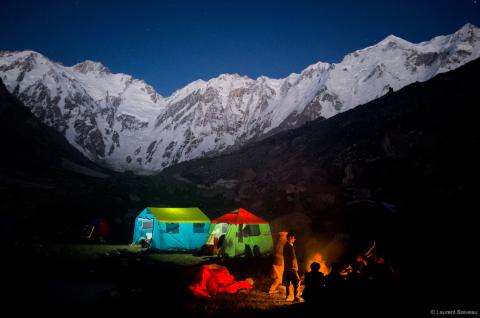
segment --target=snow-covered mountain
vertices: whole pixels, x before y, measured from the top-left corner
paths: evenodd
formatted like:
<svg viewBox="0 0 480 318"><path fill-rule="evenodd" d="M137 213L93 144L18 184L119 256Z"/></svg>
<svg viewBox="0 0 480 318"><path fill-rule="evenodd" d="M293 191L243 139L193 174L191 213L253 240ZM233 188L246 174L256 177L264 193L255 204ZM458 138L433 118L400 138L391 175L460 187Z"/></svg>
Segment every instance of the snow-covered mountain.
<svg viewBox="0 0 480 318"><path fill-rule="evenodd" d="M309 66L299 74L293 73L284 79L273 79L263 76L255 80L238 74L224 74L207 81L198 80L166 97L161 97L149 84L125 74L113 74L100 63L87 61L68 67L51 61L39 53L31 51L13 52L0 52L0 75L8 90L20 99L43 122L56 128L78 149L94 161L118 171L130 170L142 174L150 174L176 163L207 155L213 155L289 128L297 127L308 121L321 117L326 118L372 100L416 81L425 81L440 73L452 70L480 56L480 29L471 24L467 24L454 34L436 37L429 41L415 44L391 35L375 45L349 54L339 64L317 63Z"/></svg>

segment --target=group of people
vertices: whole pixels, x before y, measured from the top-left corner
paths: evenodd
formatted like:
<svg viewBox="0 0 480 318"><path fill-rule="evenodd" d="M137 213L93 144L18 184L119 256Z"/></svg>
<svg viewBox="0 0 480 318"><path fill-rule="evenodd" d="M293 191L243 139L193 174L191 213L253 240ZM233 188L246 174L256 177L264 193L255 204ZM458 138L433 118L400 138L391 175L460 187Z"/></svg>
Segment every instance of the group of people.
<svg viewBox="0 0 480 318"><path fill-rule="evenodd" d="M377 287L393 282L395 273L392 268L385 261L382 257L378 257L373 253L367 257L364 255L359 255L353 264L341 267L337 264L333 264L330 272L326 277L320 270L320 264L314 261L310 266L310 272L306 273L303 280L304 288L301 297L308 302L316 299L320 299L326 289L335 290L345 287ZM300 302L298 290L300 285L299 267L294 245L296 239L293 232L287 233L287 240L283 248L283 262L284 268L282 280L282 284L286 287L286 300L291 300L290 290L290 286L293 285L293 302ZM271 292L278 286L275 282L271 287ZM277 269L277 275L279 274Z"/></svg>
<svg viewBox="0 0 480 318"><path fill-rule="evenodd" d="M283 284L286 288L286 300L290 300L290 285L293 285L293 302L299 302L300 300L298 290L300 283L300 278L298 272L299 268L294 245L296 238L293 232L289 232L287 235L287 241L283 248L283 259L284 263ZM325 285L325 281L323 273L320 272L320 263L314 262L310 265L311 271L306 273L304 281L305 287L301 297L306 300L310 300L315 298L320 295L321 291Z"/></svg>

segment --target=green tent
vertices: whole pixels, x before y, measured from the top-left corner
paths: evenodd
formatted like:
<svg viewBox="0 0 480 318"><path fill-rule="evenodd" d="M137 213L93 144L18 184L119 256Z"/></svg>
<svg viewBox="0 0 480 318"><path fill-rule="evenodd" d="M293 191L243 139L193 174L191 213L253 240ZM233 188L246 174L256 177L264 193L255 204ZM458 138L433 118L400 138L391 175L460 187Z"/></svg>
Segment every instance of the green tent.
<svg viewBox="0 0 480 318"><path fill-rule="evenodd" d="M243 208L239 209L224 215L212 221L210 233L207 241L207 245L213 246L213 250L218 251L221 255L234 257L237 256L257 256L273 253L273 242L270 227L267 221L254 215Z"/></svg>

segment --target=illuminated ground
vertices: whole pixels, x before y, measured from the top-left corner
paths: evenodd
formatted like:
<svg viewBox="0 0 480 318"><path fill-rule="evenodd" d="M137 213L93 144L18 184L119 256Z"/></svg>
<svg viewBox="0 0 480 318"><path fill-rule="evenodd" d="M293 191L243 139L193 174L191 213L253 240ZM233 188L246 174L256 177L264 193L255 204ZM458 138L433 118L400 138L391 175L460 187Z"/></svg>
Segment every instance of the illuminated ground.
<svg viewBox="0 0 480 318"><path fill-rule="evenodd" d="M208 315L222 314L226 312L239 313L250 310L262 312L278 309L293 304L284 300L284 294L268 295L266 292L270 286L269 269L271 262L270 258L220 260L216 258L200 256L184 253L159 253L148 251L137 246L90 244L63 244L49 246L35 245L16 249L17 261L23 265L15 269L22 272L21 276L28 282L29 287L26 291L18 283L13 289L22 294L36 300L41 308L54 313L78 312L89 311L91 307L102 312L134 311L138 304L153 301L167 311L178 310L187 315L201 312ZM227 267L238 281L249 277L254 279L254 289L242 291L236 294L219 294L213 299L198 299L189 294L188 285L195 276L196 271L201 263L218 263ZM22 259L27 260L34 258L35 262L22 263Z"/></svg>
<svg viewBox="0 0 480 318"><path fill-rule="evenodd" d="M299 303L285 302L284 291L272 296L267 294L271 283L270 272L272 258L242 258L223 260L206 257L199 257L184 253L157 253L129 245L69 244L45 246L32 244L4 250L9 257L6 262L9 275L4 287L10 297L5 303L20 311L34 309L38 312L49 312L61 315L75 313L83 315L98 314L121 314L155 310L164 313L175 314L181 316L204 316L293 317L302 316L313 310L323 313L338 314L351 314L359 311L384 314L383 307L398 307L401 313L402 308L397 305L404 300L392 291L352 290L330 291L317 302L311 303L305 302ZM237 280L252 278L254 282L254 289L241 291L236 294L217 294L215 298L201 299L192 296L187 287L196 275L199 266L204 263L217 263L227 267ZM22 303L24 299L29 299L29 307Z"/></svg>

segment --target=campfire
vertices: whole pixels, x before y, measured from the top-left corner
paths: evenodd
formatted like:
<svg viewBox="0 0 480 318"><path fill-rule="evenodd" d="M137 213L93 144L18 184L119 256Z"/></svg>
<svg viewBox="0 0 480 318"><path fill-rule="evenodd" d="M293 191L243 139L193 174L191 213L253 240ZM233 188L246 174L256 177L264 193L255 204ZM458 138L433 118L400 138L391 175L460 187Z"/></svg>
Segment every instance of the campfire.
<svg viewBox="0 0 480 318"><path fill-rule="evenodd" d="M319 252L315 252L312 257L310 257L308 261L306 263L306 271L309 272L310 270L310 265L314 262L316 262L320 264L320 269L319 271L323 273L325 276L329 274L331 270L331 269L326 263L322 256Z"/></svg>

